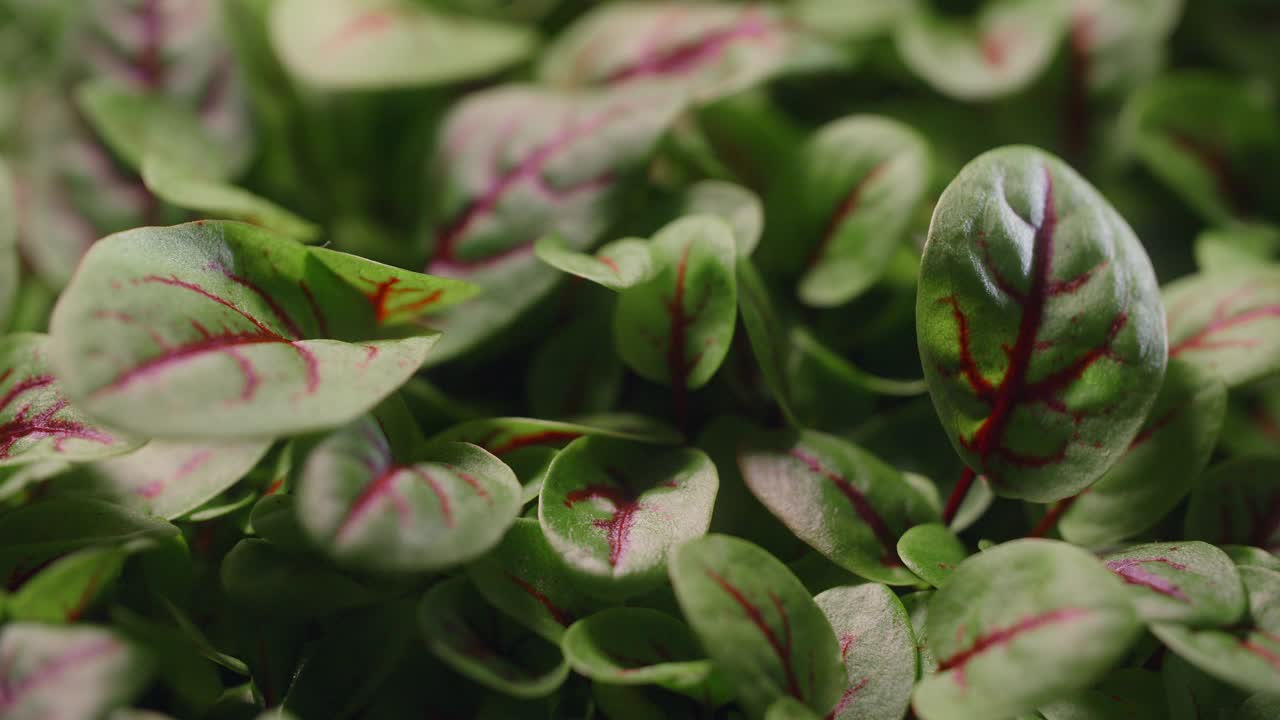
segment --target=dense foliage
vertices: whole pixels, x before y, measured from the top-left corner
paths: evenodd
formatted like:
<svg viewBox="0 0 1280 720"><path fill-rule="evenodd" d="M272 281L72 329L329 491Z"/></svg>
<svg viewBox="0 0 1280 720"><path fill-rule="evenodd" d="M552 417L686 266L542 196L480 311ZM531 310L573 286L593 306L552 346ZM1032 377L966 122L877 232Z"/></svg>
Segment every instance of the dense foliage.
<svg viewBox="0 0 1280 720"><path fill-rule="evenodd" d="M770 3L524 0L0 0L0 712L5 720L210 718L709 718L879 720L1280 718L1280 26L1270 0L794 0Z"/></svg>

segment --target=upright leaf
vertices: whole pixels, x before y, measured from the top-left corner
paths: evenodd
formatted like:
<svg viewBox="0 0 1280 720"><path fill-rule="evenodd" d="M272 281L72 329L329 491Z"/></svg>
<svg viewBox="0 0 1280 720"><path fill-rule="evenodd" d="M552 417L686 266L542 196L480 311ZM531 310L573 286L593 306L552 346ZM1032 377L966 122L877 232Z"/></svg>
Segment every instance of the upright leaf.
<svg viewBox="0 0 1280 720"><path fill-rule="evenodd" d="M569 568L593 593L609 596L631 595L658 585L665 574L669 552L680 544L704 534L709 526L718 483L716 468L702 450L674 449L658 453L643 445L589 436L574 442L559 453L550 468L541 493L538 517L547 540Z"/></svg>
<svg viewBox="0 0 1280 720"><path fill-rule="evenodd" d="M676 552L670 567L671 582L683 613L717 667L736 690L738 699L750 717L759 718L780 698L790 697L823 714L839 701L844 678L837 641L826 618L800 582L775 558L751 543L724 535L712 535L682 545Z"/></svg>
<svg viewBox="0 0 1280 720"><path fill-rule="evenodd" d="M951 530L938 523L930 523L914 526L901 535L897 544L897 553L906 567L914 574L934 587L941 587L954 571L968 557L968 552L964 545Z"/></svg>
<svg viewBox="0 0 1280 720"><path fill-rule="evenodd" d="M710 214L724 219L733 231L737 256L742 259L751 256L758 244L764 228L764 211L759 197L751 191L737 184L715 180L702 180L690 186L685 195L681 214Z"/></svg>
<svg viewBox="0 0 1280 720"><path fill-rule="evenodd" d="M535 243L535 253L540 260L559 270L596 283L612 290L620 291L648 281L656 274L657 269L648 243L644 239L626 238L608 243L591 255L567 249L562 241L556 236L548 236Z"/></svg>
<svg viewBox="0 0 1280 720"><path fill-rule="evenodd" d="M57 559L24 583L7 601L5 611L8 618L14 621L31 621L55 624L76 622L91 608L94 602L110 588L121 572L126 556L126 550L109 546L82 550Z"/></svg>
<svg viewBox="0 0 1280 720"><path fill-rule="evenodd" d="M1164 301L1168 311L1170 358L1181 359L1219 374L1229 387L1235 387L1280 372L1280 266L1256 264L1250 268L1189 276L1168 285L1164 290Z"/></svg>
<svg viewBox="0 0 1280 720"><path fill-rule="evenodd" d="M846 672L846 687L838 702L826 717L835 720L873 720L903 717L909 704L916 671L917 653L909 616L898 597L886 585L866 584L858 586L833 588L818 595L815 601L829 620L839 643L841 659Z"/></svg>
<svg viewBox="0 0 1280 720"><path fill-rule="evenodd" d="M436 336L374 341L375 313L360 295L291 240L242 223L201 221L169 228L144 228L111 236L95 245L58 303L51 322L51 361L72 399L90 413L146 436L176 438L220 438L282 435L332 427L360 415L400 385L420 366Z"/></svg>
<svg viewBox="0 0 1280 720"><path fill-rule="evenodd" d="M32 623L10 623L0 633L0 656L6 659L2 669L4 693L0 695L0 715L10 720L46 720L50 718L79 718L98 717L127 703L145 687L150 673L150 665L144 652L128 643L111 631L89 626L61 628Z"/></svg>
<svg viewBox="0 0 1280 720"><path fill-rule="evenodd" d="M1008 147L986 153L969 164L944 192L935 210L923 259L917 306L917 328L923 366L935 406L956 450L974 471L986 476L998 494L1044 502L1072 495L1088 486L1113 465L1138 433L1164 375L1166 356L1164 314L1149 259L1126 223L1086 181L1059 160L1029 147Z"/></svg>
<svg viewBox="0 0 1280 720"><path fill-rule="evenodd" d="M1246 598L1236 567L1225 553L1213 545L1193 541L1176 543L1154 543L1131 547L1104 557L1104 565L1128 584L1139 616L1146 622L1169 622L1197 626L1228 626L1234 624L1246 612Z"/></svg>
<svg viewBox="0 0 1280 720"><path fill-rule="evenodd" d="M72 405L64 393L64 386L51 370L48 355L49 340L46 336L29 333L20 333L0 338L0 466L45 461L81 461L120 454L137 446L139 442L94 423L78 408Z"/></svg>
<svg viewBox="0 0 1280 720"><path fill-rule="evenodd" d="M400 325L409 323L429 313L434 313L471 298L479 291L479 287L453 279L424 275L380 263L355 255L322 248L310 248L309 253L366 297L372 309L375 321L380 325Z"/></svg>
<svg viewBox="0 0 1280 720"><path fill-rule="evenodd" d="M927 633L931 649L939 659L938 674L924 678L916 689L912 707L924 720L1008 717L1025 712L1076 690L1083 690L1098 680L1120 659L1141 630L1125 587L1088 553L1063 543L1041 540L1019 540L994 547L967 560L935 595L929 607Z"/></svg>

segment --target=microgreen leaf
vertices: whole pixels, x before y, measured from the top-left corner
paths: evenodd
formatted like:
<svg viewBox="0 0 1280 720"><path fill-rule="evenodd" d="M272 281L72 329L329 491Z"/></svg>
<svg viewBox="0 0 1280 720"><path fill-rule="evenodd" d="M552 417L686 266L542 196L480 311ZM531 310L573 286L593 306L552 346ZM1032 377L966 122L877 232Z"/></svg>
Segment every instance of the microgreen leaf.
<svg viewBox="0 0 1280 720"><path fill-rule="evenodd" d="M1076 720L1082 718L1089 718L1097 720L1165 720L1168 716L1164 700L1164 691L1160 675L1152 671L1133 668L1124 668L1111 673L1094 688L1042 706L1038 710L1045 720Z"/></svg>
<svg viewBox="0 0 1280 720"><path fill-rule="evenodd" d="M750 717L761 717L778 698L791 697L822 713L837 703L844 680L838 644L828 621L797 579L775 558L749 542L723 535L711 535L682 545L675 553L670 568L671 582L683 613L713 661L737 693L738 698Z"/></svg>
<svg viewBox="0 0 1280 720"><path fill-rule="evenodd" d="M323 248L312 248L308 252L340 277L365 295L373 311L375 321L380 325L395 325L408 323L426 314L435 312L469 299L479 292L478 286L452 279L425 275L382 264L354 255Z"/></svg>
<svg viewBox="0 0 1280 720"><path fill-rule="evenodd" d="M568 675L569 668L558 647L520 627L486 604L464 578L455 578L438 584L427 593L420 606L419 623L431 651L461 675L492 689L518 698L533 698L547 695L561 685Z"/></svg>
<svg viewBox="0 0 1280 720"><path fill-rule="evenodd" d="M362 90L442 84L490 74L525 57L533 46L533 35L523 28L438 12L420 3L403 0L288 0L274 4L269 17L272 43L286 69L313 87L335 90Z"/></svg>
<svg viewBox="0 0 1280 720"><path fill-rule="evenodd" d="M1218 437L1226 404L1226 391L1221 381L1211 372L1175 359L1169 365L1160 393L1141 428L1119 460L1099 481L1071 500L1058 525L1063 537L1073 542L1092 547L1113 543L1146 530L1167 514L1191 488L1208 462Z"/></svg>
<svg viewBox="0 0 1280 720"><path fill-rule="evenodd" d="M580 315L544 343L529 364L527 387L530 409L541 417L564 418L591 412L603 412L616 407L624 376L624 367L614 352L600 352L600 338L610 335L611 308L602 303L598 308Z"/></svg>
<svg viewBox="0 0 1280 720"><path fill-rule="evenodd" d="M997 494L1044 502L1074 494L1098 479L1135 437L1153 401L1165 368L1164 316L1149 259L1121 216L1082 178L1056 158L1026 147L993 150L970 163L944 192L935 211L922 264L917 320L921 358L934 403L957 451L974 471L987 476Z"/></svg>
<svg viewBox="0 0 1280 720"><path fill-rule="evenodd" d="M18 219L17 214L17 198L8 164L0 157L0 329L8 326L9 318L18 295L19 279L19 261L17 250Z"/></svg>
<svg viewBox="0 0 1280 720"><path fill-rule="evenodd" d="M834 588L817 595L815 601L829 620L839 643L841 658L847 677L845 690L827 717L833 720L869 720L879 718L900 718L906 713L915 679L917 657L910 619L900 600L888 587L876 584Z"/></svg>
<svg viewBox="0 0 1280 720"><path fill-rule="evenodd" d="M742 259L751 256L760 241L764 225L764 212L759 196L738 184L715 180L703 180L692 185L685 194L682 214L691 215L705 214L714 215L725 220L733 231L737 256Z"/></svg>
<svg viewBox="0 0 1280 720"><path fill-rule="evenodd" d="M922 680L915 691L913 707L924 720L1005 717L1028 711L1071 691L1084 689L1103 676L1137 638L1140 627L1125 587L1088 553L1063 543L1040 540L1021 540L996 546L965 561L933 598L929 608L927 633L932 651L939 660L939 673Z"/></svg>
<svg viewBox="0 0 1280 720"><path fill-rule="evenodd" d="M899 534L912 525L937 519L937 510L893 468L853 444L819 433L807 431L764 435L738 445L738 463L748 487L792 532L832 561L865 578L893 584L912 584L919 581L902 563L896 551Z"/></svg>
<svg viewBox="0 0 1280 720"><path fill-rule="evenodd" d="M913 526L901 535L897 543L897 554L907 568L917 576L935 587L941 587L959 565L968 555L966 548L956 535L942 525L934 523Z"/></svg>
<svg viewBox="0 0 1280 720"><path fill-rule="evenodd" d="M91 626L61 628L34 623L10 623L0 633L0 657L4 657L3 682L6 691L0 699L0 714L15 720L97 717L128 702L145 687L150 671L147 655L112 632Z"/></svg>
<svg viewBox="0 0 1280 720"><path fill-rule="evenodd" d="M325 616L346 609L372 603L376 598L375 593L355 580L306 556L287 553L263 540L245 539L237 543L225 557L220 568L220 578L223 589L233 603L259 615L297 622Z"/></svg>
<svg viewBox="0 0 1280 720"><path fill-rule="evenodd" d="M646 282L654 277L657 271L648 243L643 239L627 238L611 242L602 247L593 255L572 251L556 236L548 236L535 243L535 253L540 260L559 270L591 281L610 289L619 291Z"/></svg>
<svg viewBox="0 0 1280 720"><path fill-rule="evenodd" d="M1170 357L1187 361L1218 373L1230 388L1242 385L1280 371L1280 275L1280 266L1259 264L1247 269L1191 276L1176 281L1164 289L1164 301L1168 311Z"/></svg>
<svg viewBox="0 0 1280 720"><path fill-rule="evenodd" d="M500 458L527 447L546 446L559 448L583 436L599 436L655 444L673 444L679 442L679 436L668 428L646 418L635 418L635 422L617 423L592 422L575 423L516 417L480 419L459 424L433 437L431 441L451 441L472 443Z"/></svg>
<svg viewBox="0 0 1280 720"><path fill-rule="evenodd" d="M560 555L571 572L593 592L604 595L630 595L657 586L665 575L668 554L673 547L707 532L718 483L716 468L700 449L674 449L659 453L644 445L598 437L586 437L573 442L558 454L548 471L540 496L538 517L549 545Z"/></svg>
<svg viewBox="0 0 1280 720"><path fill-rule="evenodd" d="M117 579L124 564L126 552L120 547L101 547L78 551L56 560L25 582L6 602L5 615L13 621L30 621L55 624L75 622L80 619L93 604Z"/></svg>
<svg viewBox="0 0 1280 720"><path fill-rule="evenodd" d="M1195 626L1229 626L1236 622L1246 611L1246 600L1236 567L1223 551L1207 543L1193 542L1157 543L1136 546L1104 556L1104 565L1128 584L1139 616L1146 622L1171 622Z"/></svg>
<svg viewBox="0 0 1280 720"><path fill-rule="evenodd" d="M112 151L132 169L141 170L145 158L152 154L175 159L200 167L203 175L215 180L224 178L232 171L225 149L204 129L196 112L173 97L129 89L109 80L96 80L79 87L77 99L81 110Z"/></svg>
<svg viewBox="0 0 1280 720"><path fill-rule="evenodd" d="M53 313L50 355L53 367L74 402L121 427L156 437L239 437L284 434L331 427L360 415L401 384L422 362L437 336L427 335L388 340L369 340L374 312L361 296L308 254L307 248L261 229L233 222L200 222L168 228L144 228L112 236L94 245ZM336 342L337 338L364 340L360 343Z"/></svg>
<svg viewBox="0 0 1280 720"><path fill-rule="evenodd" d="M1184 531L1186 537L1217 543L1249 544L1274 552L1280 548L1280 496L1275 481L1280 468L1280 458L1247 457L1227 461L1212 467L1202 476L1191 496Z"/></svg>

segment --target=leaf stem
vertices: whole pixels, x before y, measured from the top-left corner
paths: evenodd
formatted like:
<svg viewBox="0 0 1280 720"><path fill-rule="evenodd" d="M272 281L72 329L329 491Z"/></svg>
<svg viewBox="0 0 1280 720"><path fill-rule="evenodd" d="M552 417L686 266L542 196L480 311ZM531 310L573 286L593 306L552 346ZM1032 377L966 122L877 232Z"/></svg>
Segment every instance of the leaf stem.
<svg viewBox="0 0 1280 720"><path fill-rule="evenodd" d="M976 474L972 469L966 466L963 471L948 500L942 516L943 525L950 526L973 484Z"/></svg>
<svg viewBox="0 0 1280 720"><path fill-rule="evenodd" d="M1043 538L1054 528L1062 516L1071 506L1079 496L1079 494L1060 500L1055 503L1036 525L1029 534L1028 537L1035 538Z"/></svg>

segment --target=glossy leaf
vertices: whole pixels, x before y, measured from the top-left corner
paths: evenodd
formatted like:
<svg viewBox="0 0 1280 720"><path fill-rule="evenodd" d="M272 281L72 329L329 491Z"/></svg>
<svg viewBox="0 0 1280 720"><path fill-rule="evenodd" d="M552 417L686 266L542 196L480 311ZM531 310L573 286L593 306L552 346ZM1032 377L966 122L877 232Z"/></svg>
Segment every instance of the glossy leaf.
<svg viewBox="0 0 1280 720"><path fill-rule="evenodd" d="M674 97L642 90L600 94L566 94L524 86L505 86L473 95L456 105L444 120L434 164L433 187L437 188L431 235L433 250L428 270L431 274L466 279L482 287L483 293L466 305L432 320L432 326L445 331L447 336L432 357L433 364L449 360L508 329L552 289L560 275L533 256L535 241L554 233L573 251L584 251L597 241L610 222L609 212L626 196L627 182L638 171L679 108Z"/></svg>
<svg viewBox="0 0 1280 720"><path fill-rule="evenodd" d="M644 445L590 436L576 441L557 454L542 487L538 517L547 541L563 560L569 570L593 593L609 596L631 595L657 586L665 575L670 550L705 533L709 526L718 484L716 468L700 449L675 449L657 453Z"/></svg>
<svg viewBox="0 0 1280 720"><path fill-rule="evenodd" d="M117 546L82 550L56 560L24 583L5 603L5 615L13 621L30 621L54 624L72 623L80 619L93 604L117 579L124 564L126 552Z"/></svg>
<svg viewBox="0 0 1280 720"><path fill-rule="evenodd" d="M905 237L908 226L923 195L929 175L928 149L923 138L910 128L889 118L869 115L853 115L823 126L798 152L789 166L778 176L770 192L770 255L802 274L798 287L798 295L805 304L821 307L839 306L862 294L880 279Z"/></svg>
<svg viewBox="0 0 1280 720"><path fill-rule="evenodd" d="M474 586L490 605L505 613L520 624L553 642L559 643L565 630L578 620L599 609L601 602L583 594L559 557L546 541L536 518L518 518L494 550L479 560L468 565L466 572Z"/></svg>
<svg viewBox="0 0 1280 720"><path fill-rule="evenodd" d="M406 0L288 0L274 4L270 16L271 41L284 66L299 79L314 87L331 90L366 90L443 84L491 74L524 58L533 47L533 35L523 28L434 11L427 6Z"/></svg>
<svg viewBox="0 0 1280 720"><path fill-rule="evenodd" d="M1207 463L1218 439L1226 404L1226 389L1213 372L1176 360L1170 363L1160 392L1142 427L1116 464L1096 483L1076 497L1061 518L1058 527L1065 539L1090 547L1103 546L1141 533L1169 513L1190 490Z"/></svg>
<svg viewBox="0 0 1280 720"><path fill-rule="evenodd" d="M898 52L909 68L940 92L961 100L986 100L1014 93L1035 80L1049 65L1065 27L1064 4L1046 0L993 0L969 5L979 7L972 17L952 17L935 12L927 3L920 3L896 24L895 40Z"/></svg>
<svg viewBox="0 0 1280 720"><path fill-rule="evenodd" d="M841 668L838 643L826 618L797 579L775 558L751 543L727 536L713 535L684 544L676 551L670 569L672 585L684 615L713 661L736 691L739 702L750 717L762 717L776 700L789 696L822 713L835 705L840 696L845 674Z"/></svg>
<svg viewBox="0 0 1280 720"><path fill-rule="evenodd" d="M1176 281L1164 289L1164 301L1168 311L1170 357L1183 360L1219 374L1229 387L1239 386L1280 371L1280 266L1259 264L1247 269L1191 276Z"/></svg>
<svg viewBox="0 0 1280 720"><path fill-rule="evenodd" d="M559 270L591 281L610 289L619 291L648 281L656 275L658 269L654 262L648 243L642 239L628 238L611 242L602 247L593 255L570 250L556 236L549 236L538 241L535 245L535 253L540 260Z"/></svg>
<svg viewBox="0 0 1280 720"><path fill-rule="evenodd" d="M1155 624L1151 631L1174 652L1201 670L1238 688L1251 692L1274 693L1280 685L1280 573L1256 567L1242 567L1239 572L1248 596L1249 614L1248 619L1234 630L1198 629L1178 624Z"/></svg>
<svg viewBox="0 0 1280 720"><path fill-rule="evenodd" d="M569 668L558 647L518 626L484 603L464 577L438 583L424 597L419 610L419 625L433 654L460 674L484 686L513 697L532 698L545 696L560 686L568 676Z"/></svg>
<svg viewBox="0 0 1280 720"><path fill-rule="evenodd" d="M955 534L941 524L930 523L914 526L901 535L897 543L897 554L907 568L917 576L935 587L941 587L954 571L967 558L968 553L964 545Z"/></svg>
<svg viewBox="0 0 1280 720"><path fill-rule="evenodd" d="M1280 549L1280 488L1275 481L1280 475L1280 457L1245 457L1224 462L1211 467L1201 478L1191 496L1184 531L1186 537L1221 544L1248 544L1274 552Z"/></svg>
<svg viewBox="0 0 1280 720"><path fill-rule="evenodd" d="M937 511L898 471L853 444L819 433L809 431L765 436L739 442L738 465L747 484L755 496L796 535L832 561L865 578L893 584L912 584L919 581L902 563L896 552L899 535L913 524L937 520Z"/></svg>
<svg viewBox="0 0 1280 720"><path fill-rule="evenodd" d="M846 688L833 709L825 716L834 720L868 720L903 717L909 704L916 671L916 649L909 616L898 597L886 585L866 584L854 587L840 587L825 591L816 597L815 601L829 620L839 643L841 657L846 673Z"/></svg>
<svg viewBox="0 0 1280 720"><path fill-rule="evenodd" d="M436 338L433 334L381 341L369 338L374 312L359 294L310 256L304 246L255 227L232 222L200 222L168 228L144 228L108 237L94 246L57 305L51 323L51 362L71 398L88 412L141 434L167 438L272 436L328 428L359 416L401 384L419 367Z"/></svg>
<svg viewBox="0 0 1280 720"><path fill-rule="evenodd" d="M1246 598L1235 565L1223 551L1207 543L1206 542L1157 543L1136 546L1104 556L1104 565L1127 584L1139 615L1145 622L1171 622L1195 626L1228 626L1234 624L1246 612Z"/></svg>
<svg viewBox="0 0 1280 720"><path fill-rule="evenodd" d="M44 720L50 718L78 718L97 717L127 703L145 687L150 673L150 666L146 655L112 632L91 626L61 628L34 623L10 623L0 633L0 656L7 658L3 668L3 685L7 690L0 699L0 714L10 720Z"/></svg>
<svg viewBox="0 0 1280 720"><path fill-rule="evenodd" d="M479 292L478 286L448 278L428 276L372 261L359 256L323 248L311 248L309 253L337 275L365 295L372 309L375 321L380 325L400 325L416 320L425 314L434 313L471 298Z"/></svg>
<svg viewBox="0 0 1280 720"><path fill-rule="evenodd" d="M310 452L298 475L297 508L299 522L312 541L342 565L372 570L416 572L440 569L467 562L494 547L519 512L521 488L513 472L497 458L472 444L446 442L425 446L403 439L393 425L401 420L383 407L377 414L364 417L329 436Z"/></svg>
<svg viewBox="0 0 1280 720"><path fill-rule="evenodd" d="M743 6L721 3L684 4L673 2L655 3L623 2L597 8L566 30L546 54L540 67L541 79L559 86L621 85L650 83L668 86L699 101L708 101L740 91L784 70L799 41L796 34L772 8L758 4Z"/></svg>
<svg viewBox="0 0 1280 720"><path fill-rule="evenodd" d="M623 291L615 308L614 339L620 356L636 372L647 379L677 388L678 393L706 385L729 352L736 322L737 288L735 269L735 244L731 228L721 219L704 215L684 217L666 226L653 237L651 251L660 271L652 281Z"/></svg>
<svg viewBox="0 0 1280 720"><path fill-rule="evenodd" d="M137 446L137 441L93 422L78 407L71 405L64 388L50 367L48 337L33 333L20 333L0 338L0 466L45 461L84 461L123 453Z"/></svg>
<svg viewBox="0 0 1280 720"><path fill-rule="evenodd" d="M1040 540L1018 540L982 552L963 563L930 603L927 632L932 651L939 659L939 673L922 680L914 693L913 708L924 720L1005 717L1027 711L1076 690L1082 690L1103 677L1138 637L1140 627L1125 587L1087 552L1062 543Z"/></svg>
<svg viewBox="0 0 1280 720"><path fill-rule="evenodd" d="M749 257L757 246L764 228L764 211L759 197L751 191L737 184L715 180L704 180L691 185L685 194L682 214L707 214L719 217L726 221L733 231L737 256L741 258Z"/></svg>
<svg viewBox="0 0 1280 720"><path fill-rule="evenodd" d="M1113 465L1140 430L1165 371L1164 314L1149 259L1126 223L1088 183L1058 159L1028 147L1011 147L990 151L970 163L943 193L934 214L922 263L916 317L921 358L934 403L958 453L973 470L987 477L997 494L1043 502L1069 496L1087 487Z"/></svg>

